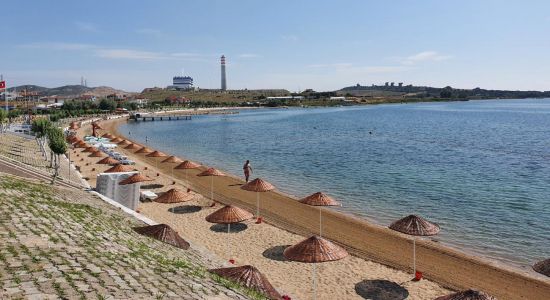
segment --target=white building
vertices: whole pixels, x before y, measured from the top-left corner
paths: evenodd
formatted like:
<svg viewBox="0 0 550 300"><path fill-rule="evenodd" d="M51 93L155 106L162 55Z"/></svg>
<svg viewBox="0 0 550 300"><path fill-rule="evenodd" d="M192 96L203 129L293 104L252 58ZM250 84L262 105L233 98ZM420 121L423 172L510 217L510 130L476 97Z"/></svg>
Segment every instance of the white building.
<svg viewBox="0 0 550 300"><path fill-rule="evenodd" d="M174 89L181 90L192 89L193 87L193 78L189 76L177 76L173 77L173 85L169 87Z"/></svg>

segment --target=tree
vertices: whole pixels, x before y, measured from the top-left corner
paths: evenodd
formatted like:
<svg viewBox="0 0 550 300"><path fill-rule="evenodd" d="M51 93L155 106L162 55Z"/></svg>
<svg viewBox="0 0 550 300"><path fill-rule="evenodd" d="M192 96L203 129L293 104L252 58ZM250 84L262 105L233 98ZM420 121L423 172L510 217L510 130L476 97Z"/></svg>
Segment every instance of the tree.
<svg viewBox="0 0 550 300"><path fill-rule="evenodd" d="M58 175L59 171L60 161L60 155L65 154L67 150L67 146L63 132L60 128L56 127L50 127L47 132L49 142L48 145L51 151L55 161L54 166L54 173L51 184L53 184Z"/></svg>
<svg viewBox="0 0 550 300"><path fill-rule="evenodd" d="M102 99L99 104L99 109L103 110L114 111L116 108L116 103L114 100L108 99Z"/></svg>
<svg viewBox="0 0 550 300"><path fill-rule="evenodd" d="M32 121L31 127L31 131L35 133L35 136L40 147L42 151L43 156L46 157L45 146L46 139L48 134L48 129L52 126L50 121L48 119L42 118L37 118Z"/></svg>
<svg viewBox="0 0 550 300"><path fill-rule="evenodd" d="M0 134L4 132L4 123L6 123L8 118L8 113L4 110L0 110Z"/></svg>

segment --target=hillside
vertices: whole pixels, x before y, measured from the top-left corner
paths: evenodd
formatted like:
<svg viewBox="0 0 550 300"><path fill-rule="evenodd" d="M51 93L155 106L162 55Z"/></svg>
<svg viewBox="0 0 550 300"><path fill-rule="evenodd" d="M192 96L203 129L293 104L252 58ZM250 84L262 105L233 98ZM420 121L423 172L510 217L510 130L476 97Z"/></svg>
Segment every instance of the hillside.
<svg viewBox="0 0 550 300"><path fill-rule="evenodd" d="M124 95L133 94L124 91L105 86L95 87L88 87L80 85L67 85L59 87L51 88L44 87L35 85L23 85L15 87L9 88L8 91L21 91L26 90L30 92L38 92L42 96L53 96L55 95L65 97L77 97L83 94L86 94L98 97L105 97L111 94L126 94Z"/></svg>
<svg viewBox="0 0 550 300"><path fill-rule="evenodd" d="M540 98L550 97L550 91L521 91L499 90L491 90L478 88L470 89L457 89L449 86L441 88L424 86L415 86L411 85L401 86L379 86L375 85L367 86L356 85L343 88L335 92L340 95L344 95L360 97L388 97L386 98L399 97L428 98L445 98L468 99L492 99L505 98L509 99Z"/></svg>

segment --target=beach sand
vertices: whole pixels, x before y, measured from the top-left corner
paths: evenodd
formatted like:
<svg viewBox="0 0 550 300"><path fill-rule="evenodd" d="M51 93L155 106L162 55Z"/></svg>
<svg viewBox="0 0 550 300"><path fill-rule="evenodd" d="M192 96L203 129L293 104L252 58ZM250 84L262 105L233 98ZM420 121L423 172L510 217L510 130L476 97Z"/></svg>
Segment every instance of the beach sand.
<svg viewBox="0 0 550 300"><path fill-rule="evenodd" d="M370 293L372 299L406 299L431 299L451 292L447 287L456 289L477 288L503 299L547 299L550 294L550 281L544 278L496 266L486 261L448 248L432 241L417 239L417 269L423 272L426 279L417 282L411 281L412 241L409 237L354 217L323 208L323 236L346 247L353 255L339 261L317 264L318 299L356 299L369 298L367 287L378 286L389 295L385 298L377 298ZM120 148L116 149L136 162L135 169L157 180L151 183L165 185L161 188L149 190L160 192L175 186L184 189L188 186L197 193L192 201L176 204L142 203L139 208L140 212L158 222L169 224L191 241L204 246L221 257L235 259L237 265L252 264L261 270L280 291L299 299L312 299L312 264L285 261L282 257L282 249L318 232L318 208L304 205L281 193L269 192L261 194L262 215L266 222L257 225L252 221L245 222L246 230L227 234L224 227L216 226L221 232L212 231L212 225L203 219L222 205L210 209L210 177L197 177L196 174L205 169L189 170L189 182L185 181L185 170L175 170L171 179L173 164L160 164L161 158L153 159ZM239 189L243 181L231 176L214 178L215 200L228 204L234 204L255 213L256 194ZM94 164L102 158L89 158L87 153L79 153L84 149L77 149L78 157L72 156L91 185L95 187L95 176L98 172L106 170L108 166ZM118 121L102 121L103 130L122 137L116 130ZM92 132L88 124L78 134ZM228 256L227 241L232 254ZM168 210L179 206L175 213Z"/></svg>

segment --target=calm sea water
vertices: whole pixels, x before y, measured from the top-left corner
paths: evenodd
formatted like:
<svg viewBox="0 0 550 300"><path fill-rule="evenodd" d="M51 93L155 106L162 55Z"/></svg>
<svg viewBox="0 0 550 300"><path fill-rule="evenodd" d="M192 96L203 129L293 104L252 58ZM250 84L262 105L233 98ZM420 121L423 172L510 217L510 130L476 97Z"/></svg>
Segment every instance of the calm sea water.
<svg viewBox="0 0 550 300"><path fill-rule="evenodd" d="M148 144L163 151L184 157L240 175L245 160L250 159L254 170L253 178L262 177L275 185L279 190L301 197L320 190L332 195L344 204L342 210L384 225L411 213L415 213L440 224L442 229L438 239L443 243L503 262L525 267L540 259L550 257L550 99L544 100L512 100L384 105L361 107L240 111L237 115L196 117L191 121L174 121L131 123L122 126L120 131L143 143L148 136Z"/></svg>

